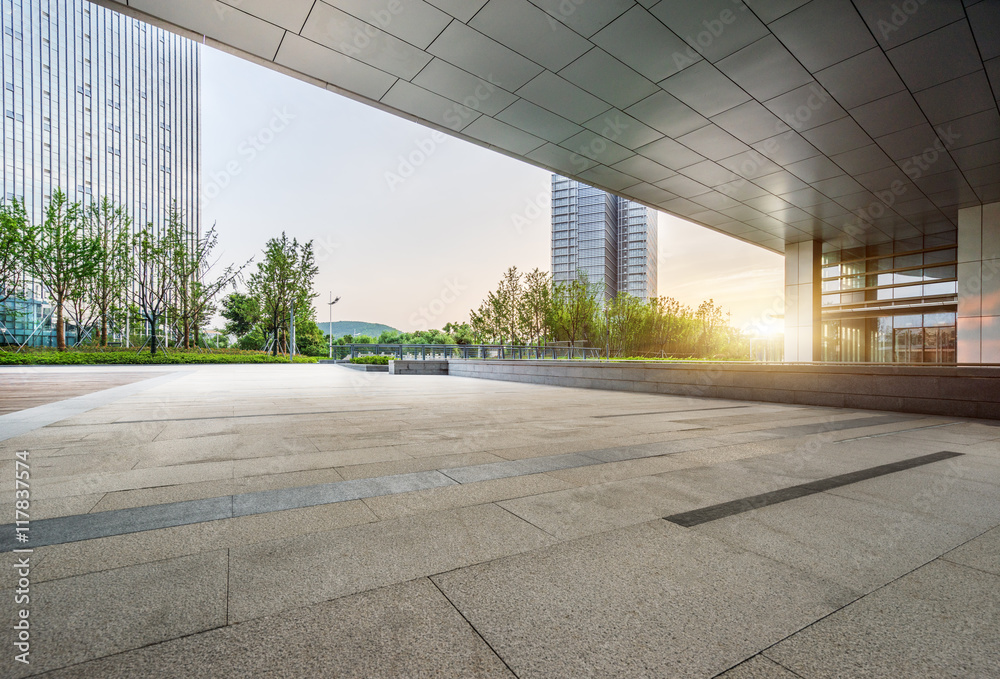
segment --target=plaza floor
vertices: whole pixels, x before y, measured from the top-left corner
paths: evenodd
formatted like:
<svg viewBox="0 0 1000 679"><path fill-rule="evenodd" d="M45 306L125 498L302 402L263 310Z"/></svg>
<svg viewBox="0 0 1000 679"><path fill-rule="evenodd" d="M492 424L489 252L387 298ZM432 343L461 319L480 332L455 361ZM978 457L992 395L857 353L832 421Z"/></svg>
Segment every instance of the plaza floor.
<svg viewBox="0 0 1000 679"><path fill-rule="evenodd" d="M1 594L4 600L0 676L115 677L756 677L997 677L1000 669L1000 422L868 411L578 389L443 376L403 376L360 372L330 365L8 368L0 370L0 477ZM29 541L14 541L16 452L25 450L30 470ZM30 610L30 665L17 662L14 626L21 609ZM18 559L30 559L30 603L15 604Z"/></svg>

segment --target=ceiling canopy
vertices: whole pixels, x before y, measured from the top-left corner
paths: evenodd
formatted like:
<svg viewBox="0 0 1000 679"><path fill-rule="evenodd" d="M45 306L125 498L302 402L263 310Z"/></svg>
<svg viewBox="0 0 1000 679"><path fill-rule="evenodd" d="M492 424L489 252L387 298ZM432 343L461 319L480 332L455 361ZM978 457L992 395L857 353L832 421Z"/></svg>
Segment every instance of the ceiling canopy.
<svg viewBox="0 0 1000 679"><path fill-rule="evenodd" d="M838 245L880 242L954 230L959 207L1000 200L1000 2L949 0L661 0L281 0L99 0L101 4L182 33L378 107L777 252L788 243L819 239Z"/></svg>

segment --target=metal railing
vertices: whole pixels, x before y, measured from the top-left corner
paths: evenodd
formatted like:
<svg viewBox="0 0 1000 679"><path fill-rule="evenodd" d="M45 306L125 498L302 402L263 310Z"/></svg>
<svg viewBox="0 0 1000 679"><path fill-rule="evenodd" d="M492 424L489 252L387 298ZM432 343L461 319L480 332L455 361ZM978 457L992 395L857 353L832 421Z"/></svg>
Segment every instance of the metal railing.
<svg viewBox="0 0 1000 679"><path fill-rule="evenodd" d="M334 345L333 352L336 359L349 359L370 355L390 356L399 360L426 360L467 359L533 360L544 359L598 359L604 357L599 348L555 346L491 345L484 344L472 345L396 344L395 344L351 344L347 345Z"/></svg>

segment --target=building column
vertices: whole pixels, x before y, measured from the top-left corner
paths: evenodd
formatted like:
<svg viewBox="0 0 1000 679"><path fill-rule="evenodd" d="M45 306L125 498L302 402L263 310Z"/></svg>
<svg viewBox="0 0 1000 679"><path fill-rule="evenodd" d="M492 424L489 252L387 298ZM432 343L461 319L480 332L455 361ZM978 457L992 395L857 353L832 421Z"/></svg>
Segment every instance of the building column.
<svg viewBox="0 0 1000 679"><path fill-rule="evenodd" d="M785 352L784 361L789 362L808 362L820 360L821 264L822 244L818 241L809 241L785 245Z"/></svg>
<svg viewBox="0 0 1000 679"><path fill-rule="evenodd" d="M957 330L957 359L959 363L981 363L1000 364L1000 203L991 203L959 210L958 245L958 307Z"/></svg>

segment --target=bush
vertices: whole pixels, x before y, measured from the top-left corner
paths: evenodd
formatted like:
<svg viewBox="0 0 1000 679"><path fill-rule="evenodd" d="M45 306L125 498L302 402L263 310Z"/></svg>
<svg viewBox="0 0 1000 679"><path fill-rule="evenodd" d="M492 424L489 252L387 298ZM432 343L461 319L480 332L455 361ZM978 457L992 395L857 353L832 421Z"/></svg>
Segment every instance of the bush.
<svg viewBox="0 0 1000 679"><path fill-rule="evenodd" d="M384 365L388 365L390 360L393 360L393 357L380 355L367 355L353 358L349 361L352 363L359 364Z"/></svg>
<svg viewBox="0 0 1000 679"><path fill-rule="evenodd" d="M153 357L147 350L137 354L134 350L84 351L25 350L20 353L0 350L0 365L105 365L112 364L131 365L212 364L288 363L287 356L271 356L262 352L249 352L237 350L220 350L209 353L171 349L166 353L160 351ZM316 359L298 355L294 358L296 363L314 363Z"/></svg>

